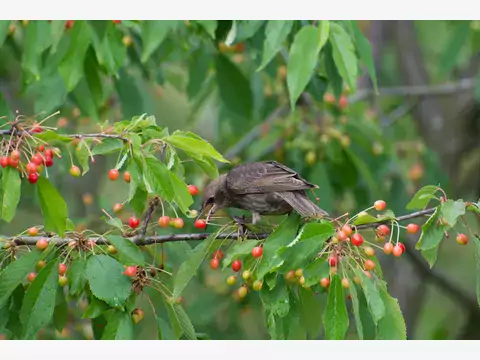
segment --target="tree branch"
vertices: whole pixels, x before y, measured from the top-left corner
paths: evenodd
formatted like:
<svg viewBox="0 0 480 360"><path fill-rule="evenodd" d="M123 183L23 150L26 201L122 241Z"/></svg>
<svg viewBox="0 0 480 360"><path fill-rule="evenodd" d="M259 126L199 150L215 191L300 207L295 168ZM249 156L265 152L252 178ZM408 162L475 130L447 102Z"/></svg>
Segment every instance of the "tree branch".
<svg viewBox="0 0 480 360"><path fill-rule="evenodd" d="M123 137L120 135L113 134L99 133L93 133L91 134L61 134L62 136L81 139L82 138L109 138L118 139L122 140L126 142L128 141L128 139ZM7 129L9 130L0 130L0 136L8 136L12 134L12 132L14 132L20 135L24 133L27 133L31 135L35 134L29 131L23 130L20 131L12 129Z"/></svg>

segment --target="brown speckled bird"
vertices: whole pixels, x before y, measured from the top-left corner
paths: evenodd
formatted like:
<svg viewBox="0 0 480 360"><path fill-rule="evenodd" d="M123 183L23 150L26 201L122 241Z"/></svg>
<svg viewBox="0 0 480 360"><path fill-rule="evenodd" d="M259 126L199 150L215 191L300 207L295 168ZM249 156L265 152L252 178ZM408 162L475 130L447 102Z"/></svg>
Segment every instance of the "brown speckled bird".
<svg viewBox="0 0 480 360"><path fill-rule="evenodd" d="M216 211L223 208L236 208L251 211L253 224L257 223L262 215L280 215L289 213L295 209L302 217L311 218L327 216L329 215L308 199L306 190L319 187L308 182L291 169L275 161L266 161L241 164L235 167L226 174L221 175L207 186L204 191L202 208L199 217L210 207L206 220Z"/></svg>

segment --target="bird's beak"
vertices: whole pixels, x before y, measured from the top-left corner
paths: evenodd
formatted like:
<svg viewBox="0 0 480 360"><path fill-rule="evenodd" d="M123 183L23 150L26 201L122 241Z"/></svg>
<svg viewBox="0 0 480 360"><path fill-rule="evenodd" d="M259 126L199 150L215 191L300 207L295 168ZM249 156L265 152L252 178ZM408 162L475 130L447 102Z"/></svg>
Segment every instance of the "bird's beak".
<svg viewBox="0 0 480 360"><path fill-rule="evenodd" d="M207 214L207 219L206 217L207 224L210 219L210 217L214 214L217 209L217 206L214 204L210 204L204 203L196 219L199 220L210 206L210 209Z"/></svg>

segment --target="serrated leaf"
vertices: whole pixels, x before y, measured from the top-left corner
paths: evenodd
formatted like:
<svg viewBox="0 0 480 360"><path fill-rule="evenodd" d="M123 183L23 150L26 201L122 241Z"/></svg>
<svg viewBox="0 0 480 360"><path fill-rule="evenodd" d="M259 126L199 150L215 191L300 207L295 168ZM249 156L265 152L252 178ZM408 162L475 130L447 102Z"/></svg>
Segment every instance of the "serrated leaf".
<svg viewBox="0 0 480 360"><path fill-rule="evenodd" d="M141 26L143 47L141 60L143 64L149 59L153 52L157 49L167 36L169 32L175 29L179 24L179 20L150 20L146 21L143 21Z"/></svg>
<svg viewBox="0 0 480 360"><path fill-rule="evenodd" d="M106 237L109 242L114 245L118 252L125 261L124 265L132 265L145 266L145 259L144 255L138 246L133 243L132 241L121 236L115 235L107 235Z"/></svg>
<svg viewBox="0 0 480 360"><path fill-rule="evenodd" d="M438 225L437 223L440 219L440 212L438 207L435 211L429 218L422 226L422 232L418 242L415 247L416 249L421 250L427 250L435 248L439 245L444 236L443 227Z"/></svg>
<svg viewBox="0 0 480 360"><path fill-rule="evenodd" d="M344 339L349 326L349 320L342 287L340 278L338 275L334 275L331 282L328 295L327 303L324 314L325 340L342 340Z"/></svg>
<svg viewBox="0 0 480 360"><path fill-rule="evenodd" d="M134 330L131 314L119 311L115 311L108 319L107 324L104 331L102 336L102 340L134 340Z"/></svg>
<svg viewBox="0 0 480 360"><path fill-rule="evenodd" d="M297 100L306 87L310 80L317 64L320 51L327 41L330 28L330 21L320 21L318 28L311 25L307 25L301 28L295 36L289 52L289 58L287 66L287 85L289 92L291 109L293 109Z"/></svg>
<svg viewBox="0 0 480 360"><path fill-rule="evenodd" d="M2 168L2 219L8 223L12 221L15 216L20 199L21 195L21 183L20 174L17 170L10 167Z"/></svg>
<svg viewBox="0 0 480 360"><path fill-rule="evenodd" d="M194 328L188 316L181 305L175 302L171 303L167 300L164 299L166 307L175 336L178 340L184 335L186 339L191 340L197 340Z"/></svg>
<svg viewBox="0 0 480 360"><path fill-rule="evenodd" d="M359 338L359 340L364 340L363 326L360 314L360 309L358 296L356 286L355 284L351 284L349 290L350 290L350 294L352 301L352 310L354 315L356 328L357 330L357 334Z"/></svg>
<svg viewBox="0 0 480 360"><path fill-rule="evenodd" d="M466 206L464 202L460 200L455 201L450 199L441 204L440 210L441 214L448 224L451 227L455 226L459 217L465 214Z"/></svg>
<svg viewBox="0 0 480 360"><path fill-rule="evenodd" d="M142 214L144 211L147 205L148 194L145 190L140 188L141 187L137 187L134 192L129 202L130 205L134 210L137 214Z"/></svg>
<svg viewBox="0 0 480 360"><path fill-rule="evenodd" d="M209 75L209 71L211 64L212 59L211 55L206 48L203 46L195 50L192 54L188 59L188 78L187 93L189 99L194 100L201 91L204 84Z"/></svg>
<svg viewBox="0 0 480 360"><path fill-rule="evenodd" d="M279 52L283 45L292 28L294 21L290 20L269 20L266 27L265 32L266 37L263 46L262 60L261 64L257 70L258 71L262 70L265 66L269 64L276 54Z"/></svg>
<svg viewBox="0 0 480 360"><path fill-rule="evenodd" d="M212 179L218 178L219 174L218 169L215 164L213 160L210 158L204 158L206 157L198 158L193 157L189 154L193 159L194 162Z"/></svg>
<svg viewBox="0 0 480 360"><path fill-rule="evenodd" d="M45 132L33 135L37 138L43 140L47 142L51 142L58 141L68 143L73 141L73 137L68 137L57 133L57 132L50 130L45 131Z"/></svg>
<svg viewBox="0 0 480 360"><path fill-rule="evenodd" d="M77 159L79 163L82 168L82 176L86 174L89 170L89 158L90 154L88 149L88 145L85 141L81 141L75 148L74 152Z"/></svg>
<svg viewBox="0 0 480 360"><path fill-rule="evenodd" d="M430 199L435 198L434 194L439 190L439 187L434 185L427 185L422 188L416 192L411 201L407 204L406 209L411 210L417 209L420 210L424 209L429 203Z"/></svg>
<svg viewBox="0 0 480 360"><path fill-rule="evenodd" d="M163 140L168 143L175 147L179 148L188 152L192 154L209 157L216 160L221 162L228 163L229 161L224 158L221 154L217 152L213 146L207 141L189 132L176 131L171 135L164 138Z"/></svg>
<svg viewBox="0 0 480 360"><path fill-rule="evenodd" d="M165 164L159 160L153 157L147 157L144 159L146 166L145 171L145 175L148 182L152 187L153 192L168 201L173 201L175 194L175 190L171 181L170 172L167 168Z"/></svg>
<svg viewBox="0 0 480 360"><path fill-rule="evenodd" d="M364 64L371 79L375 93L378 93L378 89L376 72L372 49L371 45L369 41L363 34L359 28L356 21L351 21L355 38L356 48L359 54L360 58Z"/></svg>
<svg viewBox="0 0 480 360"><path fill-rule="evenodd" d="M157 317L157 321L158 337L159 340L174 340L176 339L174 334L168 322L161 317Z"/></svg>
<svg viewBox="0 0 480 360"><path fill-rule="evenodd" d="M396 298L393 298L388 292L385 283L379 288L380 295L385 306L385 316L379 321L378 328L378 338L382 340L407 340L406 326L401 309Z"/></svg>
<svg viewBox="0 0 480 360"><path fill-rule="evenodd" d="M223 269L226 269L234 260L239 259L247 255L250 255L253 248L258 245L258 241L242 241L244 242L239 242L235 244L235 245L228 249L228 252L226 252L225 257L222 261Z"/></svg>
<svg viewBox="0 0 480 360"><path fill-rule="evenodd" d="M214 233L204 240L197 246L193 249L190 255L186 261L182 263L179 269L177 274L174 279L174 283L173 296L176 301L180 295L191 279L196 273L213 244L216 234Z"/></svg>
<svg viewBox="0 0 480 360"><path fill-rule="evenodd" d="M174 195L174 199L181 211L186 215L189 209L189 208L193 203L193 199L188 190L186 183L181 179L174 173L170 171L169 173L171 184L173 187Z"/></svg>
<svg viewBox="0 0 480 360"><path fill-rule="evenodd" d="M65 327L68 321L68 304L65 297L65 294L62 288L59 288L57 291L56 302L53 315L53 322L55 327L57 331L61 332Z"/></svg>
<svg viewBox="0 0 480 360"><path fill-rule="evenodd" d="M351 287L355 286L356 289L354 290L357 294L358 297L359 315L362 326L364 340L375 340L377 337L377 327L374 321L363 292L360 287L357 287L354 283Z"/></svg>
<svg viewBox="0 0 480 360"><path fill-rule="evenodd" d="M330 267L327 261L323 258L319 258L312 262L303 269L303 275L305 279L305 286L312 286L319 283L322 278L329 277L330 271Z"/></svg>
<svg viewBox="0 0 480 360"><path fill-rule="evenodd" d="M81 257L77 257L71 264L68 268L67 272L67 276L69 280L69 291L71 295L79 295L84 291L87 280L85 272L86 272L86 268L87 262Z"/></svg>
<svg viewBox="0 0 480 360"><path fill-rule="evenodd" d="M430 267L431 268L433 267L437 260L439 247L436 247L431 249L425 250L421 250L421 253L425 260L426 260Z"/></svg>
<svg viewBox="0 0 480 360"><path fill-rule="evenodd" d="M96 55L93 47L89 47L85 59L84 70L86 83L88 88L91 95L92 100L96 108L100 108L103 103L103 89L102 80L100 72L100 65L98 64Z"/></svg>
<svg viewBox="0 0 480 360"><path fill-rule="evenodd" d="M20 339L22 336L23 328L19 318L24 298L25 292L24 286L20 284L17 286L12 294L8 322L6 328L11 331L16 339Z"/></svg>
<svg viewBox="0 0 480 360"><path fill-rule="evenodd" d="M339 73L334 61L333 56L333 50L331 44L327 42L325 46L325 53L324 62L325 70L329 85L330 85L337 100L341 97L343 90L343 80Z"/></svg>
<svg viewBox="0 0 480 360"><path fill-rule="evenodd" d="M329 40L332 46L332 51L333 59L337 67L339 73L353 91L355 91L358 68L357 59L354 46L348 33L339 24L333 23L331 24Z"/></svg>
<svg viewBox="0 0 480 360"><path fill-rule="evenodd" d="M117 151L123 148L124 144L123 140L119 139L111 138L105 138L107 139L103 139L100 143L93 147L92 152L93 155L104 155L112 153Z"/></svg>
<svg viewBox="0 0 480 360"><path fill-rule="evenodd" d="M22 256L18 259L12 262L0 272L0 307L4 306L7 302L11 295L19 284L25 279L27 275L31 272L41 255L39 251L34 250Z"/></svg>
<svg viewBox="0 0 480 360"><path fill-rule="evenodd" d="M319 302L312 291L299 287L298 291L299 295L300 307L300 313L301 321L303 325L309 334L311 338L316 339L321 330L322 326L322 314L321 307Z"/></svg>
<svg viewBox="0 0 480 360"><path fill-rule="evenodd" d="M264 309L280 317L284 317L289 313L290 309L289 295L287 286L283 277L279 277L277 280L277 284L274 288L270 290L263 286L260 292L260 298L262 302Z"/></svg>
<svg viewBox="0 0 480 360"><path fill-rule="evenodd" d="M43 177L40 177L36 185L39 200L42 214L44 218L44 229L47 231L52 231L58 233L62 238L65 234L66 228L66 221L68 217L68 211L66 203L64 199L50 182L49 180Z"/></svg>
<svg viewBox="0 0 480 360"><path fill-rule="evenodd" d="M476 289L477 299L479 307L480 307L480 237L476 235L474 235L473 242L475 246L475 250L476 268L477 272L476 281Z"/></svg>
<svg viewBox="0 0 480 360"><path fill-rule="evenodd" d="M98 298L104 301L108 304L113 307L122 309L131 292L131 283L128 277L123 274L124 268L118 261L106 255L94 255L87 261L86 276L93 294Z"/></svg>
<svg viewBox="0 0 480 360"><path fill-rule="evenodd" d="M3 333L8 322L10 317L10 301L8 301L2 306L0 306L0 333ZM1 23L0 25L1 27ZM1 28L0 30L1 32Z"/></svg>
<svg viewBox="0 0 480 360"><path fill-rule="evenodd" d="M359 216L353 221L353 224L357 226L358 225L375 223L379 222L379 219L369 214L363 214Z"/></svg>
<svg viewBox="0 0 480 360"><path fill-rule="evenodd" d="M83 312L82 318L95 318L100 317L103 313L109 309L110 309L109 305L105 302L99 299L94 296L91 297L91 298L88 306L84 313Z"/></svg>
<svg viewBox="0 0 480 360"><path fill-rule="evenodd" d="M362 288L368 305L374 321L377 324L385 315L385 307L381 297L379 291L372 280L365 275L361 269L355 269L355 273L361 280L360 284Z"/></svg>
<svg viewBox="0 0 480 360"><path fill-rule="evenodd" d="M54 311L56 297L56 293L58 288L58 259L51 261L39 272L34 281L30 285L25 295L20 315L20 320L23 327L23 339L33 339L40 329L51 321Z"/></svg>

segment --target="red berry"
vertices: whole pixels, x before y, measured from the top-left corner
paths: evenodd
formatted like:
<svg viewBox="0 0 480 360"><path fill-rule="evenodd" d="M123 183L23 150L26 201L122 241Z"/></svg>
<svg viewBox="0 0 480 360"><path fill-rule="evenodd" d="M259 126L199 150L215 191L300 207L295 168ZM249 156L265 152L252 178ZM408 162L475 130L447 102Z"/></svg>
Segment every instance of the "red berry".
<svg viewBox="0 0 480 360"><path fill-rule="evenodd" d="M169 225L170 221L170 217L168 216L161 216L158 220L158 224L160 227L165 228Z"/></svg>
<svg viewBox="0 0 480 360"><path fill-rule="evenodd" d="M401 246L397 245L395 246L394 246L393 250L393 254L395 257L399 257L403 254L403 250Z"/></svg>
<svg viewBox="0 0 480 360"><path fill-rule="evenodd" d="M116 169L111 169L108 173L108 175L109 179L113 181L117 180L119 175L119 171Z"/></svg>
<svg viewBox="0 0 480 360"><path fill-rule="evenodd" d="M216 258L221 260L222 259L223 259L225 255L224 254L222 250L221 249L217 249L212 255L212 259Z"/></svg>
<svg viewBox="0 0 480 360"><path fill-rule="evenodd" d="M341 95L341 96L338 103L339 107L343 109L347 107L348 105L348 100L346 96L345 95Z"/></svg>
<svg viewBox="0 0 480 360"><path fill-rule="evenodd" d="M133 311L132 315L132 319L135 324L137 324L143 319L144 315L144 313L142 309L137 309Z"/></svg>
<svg viewBox="0 0 480 360"><path fill-rule="evenodd" d="M348 279L349 278L343 278L341 282L343 288L348 289L350 287L350 283Z"/></svg>
<svg viewBox="0 0 480 360"><path fill-rule="evenodd" d="M2 156L0 159L0 164L2 167L3 168L7 167L9 164L9 157L7 156Z"/></svg>
<svg viewBox="0 0 480 360"><path fill-rule="evenodd" d="M178 228L176 229L180 229L183 228L184 224L184 222L182 218L174 218L173 220L172 218L173 227Z"/></svg>
<svg viewBox="0 0 480 360"><path fill-rule="evenodd" d="M27 278L28 282L30 282L30 283L34 281L37 275L35 272L31 272L31 274L30 272Z"/></svg>
<svg viewBox="0 0 480 360"><path fill-rule="evenodd" d="M27 231L29 236L37 236L39 232L37 227L32 227L27 230L29 231Z"/></svg>
<svg viewBox="0 0 480 360"><path fill-rule="evenodd" d="M231 266L233 271L237 272L241 270L242 264L240 260L235 260L233 261Z"/></svg>
<svg viewBox="0 0 480 360"><path fill-rule="evenodd" d="M63 275L67 272L67 268L66 264L62 263L60 263L58 267L58 269L59 275Z"/></svg>
<svg viewBox="0 0 480 360"><path fill-rule="evenodd" d="M118 203L113 206L113 210L115 213L119 213L120 212L123 210L123 205L120 203Z"/></svg>
<svg viewBox="0 0 480 360"><path fill-rule="evenodd" d="M389 235L390 231L389 227L386 225L382 224L377 227L377 235L380 236L385 236Z"/></svg>
<svg viewBox="0 0 480 360"><path fill-rule="evenodd" d="M337 257L335 256L331 256L328 260L330 267L335 267L337 263Z"/></svg>
<svg viewBox="0 0 480 360"><path fill-rule="evenodd" d="M68 283L68 278L62 275L63 276L59 276L58 281L58 283L60 287L65 287Z"/></svg>
<svg viewBox="0 0 480 360"><path fill-rule="evenodd" d="M461 233L457 235L456 240L458 244L462 245L466 245L468 242L469 241L467 236L465 234Z"/></svg>
<svg viewBox="0 0 480 360"><path fill-rule="evenodd" d="M117 24L121 23L121 20L112 20L114 24Z"/></svg>
<svg viewBox="0 0 480 360"><path fill-rule="evenodd" d="M79 167L74 165L70 168L70 174L75 177L79 177L81 173L81 171Z"/></svg>
<svg viewBox="0 0 480 360"><path fill-rule="evenodd" d="M375 251L372 247L368 246L364 248L364 251L367 256L371 257L375 255Z"/></svg>
<svg viewBox="0 0 480 360"><path fill-rule="evenodd" d="M46 261L42 260L39 260L36 265L37 270L39 271L46 266Z"/></svg>
<svg viewBox="0 0 480 360"><path fill-rule="evenodd" d="M28 174L28 180L31 184L35 184L38 180L39 176L38 173L32 173Z"/></svg>
<svg viewBox="0 0 480 360"><path fill-rule="evenodd" d="M25 167L25 168L28 174L37 172L37 165L35 163L31 162L29 162Z"/></svg>
<svg viewBox="0 0 480 360"><path fill-rule="evenodd" d="M205 229L207 225L207 224L206 220L202 219L199 219L194 222L194 226L199 229Z"/></svg>
<svg viewBox="0 0 480 360"><path fill-rule="evenodd" d="M366 270L373 270L375 267L375 263L371 260L369 259L365 261L364 266Z"/></svg>
<svg viewBox="0 0 480 360"><path fill-rule="evenodd" d="M20 151L16 150L15 150L11 152L10 157L14 160L20 160L21 155Z"/></svg>
<svg viewBox="0 0 480 360"><path fill-rule="evenodd" d="M380 211L382 211L386 209L386 202L382 200L378 200L374 202L374 206L375 210Z"/></svg>
<svg viewBox="0 0 480 360"><path fill-rule="evenodd" d="M214 258L210 260L210 267L214 270L218 269L220 264L220 260L218 258Z"/></svg>
<svg viewBox="0 0 480 360"><path fill-rule="evenodd" d="M133 216L129 218L129 226L132 228L137 228L139 226L140 222L141 221L137 218Z"/></svg>
<svg viewBox="0 0 480 360"><path fill-rule="evenodd" d="M53 158L51 157L46 156L45 159L45 166L48 167L49 167L53 166Z"/></svg>
<svg viewBox="0 0 480 360"><path fill-rule="evenodd" d="M65 23L65 27L67 30L72 28L74 26L75 20L67 20Z"/></svg>
<svg viewBox="0 0 480 360"><path fill-rule="evenodd" d="M42 165L43 163L43 158L41 154L37 153L33 155L31 159L31 162L35 163L37 165Z"/></svg>
<svg viewBox="0 0 480 360"><path fill-rule="evenodd" d="M414 234L418 232L419 230L419 226L416 224L410 223L412 224L408 224L406 229L409 234Z"/></svg>
<svg viewBox="0 0 480 360"><path fill-rule="evenodd" d="M130 172L127 171L125 172L123 177L125 182L130 183L131 179L131 175Z"/></svg>
<svg viewBox="0 0 480 360"><path fill-rule="evenodd" d="M43 251L44 250L48 247L48 242L45 238L41 238L43 239L39 239L36 243L36 246L38 249Z"/></svg>
<svg viewBox="0 0 480 360"><path fill-rule="evenodd" d="M352 235L353 231L351 227L347 224L342 227L343 234L344 232L347 237Z"/></svg>
<svg viewBox="0 0 480 360"><path fill-rule="evenodd" d="M330 279L326 277L320 280L320 285L325 288L327 288L330 284Z"/></svg>
<svg viewBox="0 0 480 360"><path fill-rule="evenodd" d="M8 159L8 165L13 168L17 168L19 164L19 160L14 159L10 157Z"/></svg>
<svg viewBox="0 0 480 360"><path fill-rule="evenodd" d="M348 237L344 231L342 230L341 230L337 232L337 237L342 241L347 241Z"/></svg>
<svg viewBox="0 0 480 360"><path fill-rule="evenodd" d="M257 246L252 249L252 255L254 258L258 258L262 256L263 252L263 248L259 246Z"/></svg>
<svg viewBox="0 0 480 360"><path fill-rule="evenodd" d="M399 242L397 245L401 247L403 253L404 251L405 253L405 245L404 244Z"/></svg>
<svg viewBox="0 0 480 360"><path fill-rule="evenodd" d="M136 275L137 271L137 270L136 266L128 266L125 270L124 274L129 277L132 277Z"/></svg>
<svg viewBox="0 0 480 360"><path fill-rule="evenodd" d="M383 246L384 252L384 253L388 255L391 254L394 248L393 244L389 243L385 243L384 248Z"/></svg>
<svg viewBox="0 0 480 360"><path fill-rule="evenodd" d="M331 104L334 104L335 100L335 96L333 94L329 93L325 93L323 98L324 102Z"/></svg>
<svg viewBox="0 0 480 360"><path fill-rule="evenodd" d="M190 195L194 196L198 195L199 192L197 187L194 185L188 185L188 187L187 187L190 194Z"/></svg>
<svg viewBox="0 0 480 360"><path fill-rule="evenodd" d="M360 246L362 245L364 240L362 235L358 233L355 233L351 238L351 243L355 246Z"/></svg>

